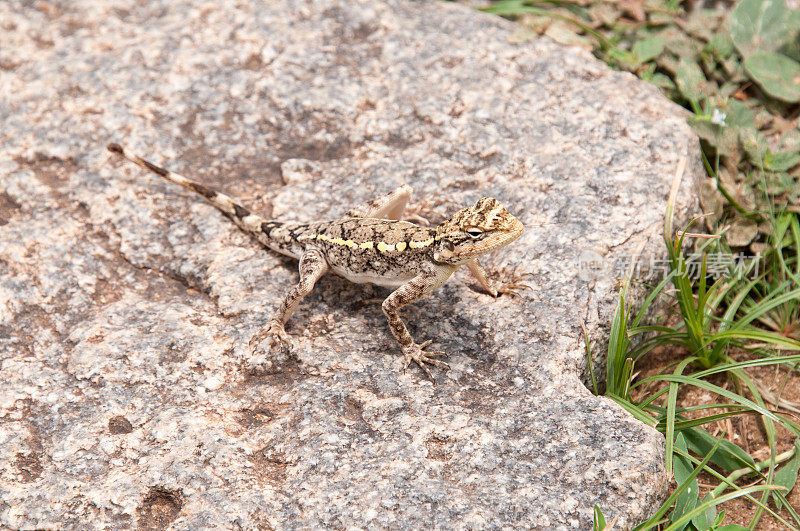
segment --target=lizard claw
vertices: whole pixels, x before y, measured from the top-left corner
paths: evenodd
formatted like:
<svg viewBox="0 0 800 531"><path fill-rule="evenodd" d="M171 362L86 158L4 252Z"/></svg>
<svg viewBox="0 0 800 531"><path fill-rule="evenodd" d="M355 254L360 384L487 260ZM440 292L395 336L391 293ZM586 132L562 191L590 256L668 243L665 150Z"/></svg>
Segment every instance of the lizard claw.
<svg viewBox="0 0 800 531"><path fill-rule="evenodd" d="M432 356L444 356L446 353L439 351L427 352L423 349L432 343L431 339L418 345L414 343L407 347L403 347L404 361L404 369L405 371L413 360L428 376L432 380L434 380L433 376L426 364L436 365L445 368L449 368L448 364L442 361L432 358Z"/></svg>
<svg viewBox="0 0 800 531"><path fill-rule="evenodd" d="M278 346L286 350L291 350L293 345L291 338L285 331L284 327L277 319L273 319L268 322L268 325L253 336L249 342L249 346L252 352L257 348L260 343L267 339L269 340L270 350Z"/></svg>
<svg viewBox="0 0 800 531"><path fill-rule="evenodd" d="M513 297L519 295L519 291L526 289L531 289L530 285L522 283L513 283L509 284L505 284L497 289L497 295L495 295L495 298L502 294L506 294Z"/></svg>
<svg viewBox="0 0 800 531"><path fill-rule="evenodd" d="M286 333L283 325L277 320L273 319L269 321L267 326L261 330L251 338L248 345L250 353L247 363L249 371L255 374L269 374L279 372L288 360L293 347L291 337ZM261 347L261 343L266 343L266 348Z"/></svg>
<svg viewBox="0 0 800 531"><path fill-rule="evenodd" d="M505 294L513 297L518 296L520 291L524 289L532 289L531 286L521 281L522 281L529 277L534 275L531 273L527 273L519 274L515 272L510 277L509 282L505 283L498 287L492 295L496 298L503 294Z"/></svg>

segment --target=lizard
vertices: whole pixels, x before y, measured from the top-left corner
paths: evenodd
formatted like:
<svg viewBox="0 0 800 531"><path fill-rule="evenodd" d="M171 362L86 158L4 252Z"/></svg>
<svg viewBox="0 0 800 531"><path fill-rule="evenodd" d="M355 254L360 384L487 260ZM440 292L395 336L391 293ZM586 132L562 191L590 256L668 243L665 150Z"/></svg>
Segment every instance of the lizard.
<svg viewBox="0 0 800 531"><path fill-rule="evenodd" d="M253 213L233 198L130 153L117 143L107 145L109 151L201 196L228 217L241 229L271 250L299 260L299 282L285 295L276 313L250 341L250 348L269 338L271 348L279 345L291 351L292 342L284 327L302 299L312 291L317 281L330 270L354 283L369 283L394 289L382 302L383 312L404 356L404 370L413 361L433 380L428 364L448 368L448 364L436 358L445 354L426 350L432 340L416 343L399 315L401 308L426 296L441 285L461 266L466 266L484 289L495 298L501 293L511 293L527 285L510 283L499 288L492 286L479 260L481 256L511 243L523 233L524 225L494 198L484 196L471 206L462 209L436 227L421 226L401 219L411 198L412 188L406 184L388 194L350 209L336 220L307 223L293 223L267 219Z"/></svg>

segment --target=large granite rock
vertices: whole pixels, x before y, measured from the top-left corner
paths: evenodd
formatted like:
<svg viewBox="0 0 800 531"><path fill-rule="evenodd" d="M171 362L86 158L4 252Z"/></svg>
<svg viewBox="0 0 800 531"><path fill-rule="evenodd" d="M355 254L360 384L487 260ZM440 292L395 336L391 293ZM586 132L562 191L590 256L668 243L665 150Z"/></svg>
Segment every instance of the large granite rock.
<svg viewBox="0 0 800 531"><path fill-rule="evenodd" d="M482 527L587 528L594 503L623 528L643 518L661 498L668 481L662 465L662 438L606 399L593 397L580 381L585 368L581 321L599 346L607 333L618 283L608 271L584 280L577 263L589 251L612 263L642 247L658 253L663 207L677 160L688 155L691 165L679 203L691 207L689 183L698 171L696 143L679 109L630 75L611 71L583 51L560 47L546 40L510 45L511 23L458 6L432 2L250 1L232 7L166 0L123 6L99 1L0 2L0 99L0 496L0 525L14 528L167 526L183 529L203 527ZM185 192L109 155L103 147L112 140L227 192L268 216L307 221L337 215L351 205L406 182L413 185L423 213L435 222L485 194L497 197L527 225L525 236L486 262L491 270L532 274L532 288L518 298L492 299L463 274L404 312L413 334L450 353L451 371L439 371L435 386L417 368L406 372L377 302L388 292L327 275L290 321L297 359L276 360L276 374L256 376L246 370L247 344L297 277L296 265L261 248L210 206Z"/></svg>

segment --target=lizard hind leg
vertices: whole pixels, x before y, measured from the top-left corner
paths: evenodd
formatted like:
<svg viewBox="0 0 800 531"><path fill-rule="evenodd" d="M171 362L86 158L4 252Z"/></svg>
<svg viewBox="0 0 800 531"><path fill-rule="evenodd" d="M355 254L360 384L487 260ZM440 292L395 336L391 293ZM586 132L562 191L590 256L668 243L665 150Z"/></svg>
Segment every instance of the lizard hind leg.
<svg viewBox="0 0 800 531"><path fill-rule="evenodd" d="M403 185L390 193L367 202L358 205L352 208L345 213L343 217L374 218L397 220L402 219L404 213L407 205L410 200L413 189L407 185Z"/></svg>
<svg viewBox="0 0 800 531"><path fill-rule="evenodd" d="M268 340L269 353L270 357L274 357L276 348L286 357L292 348L291 337L285 332L285 325L296 309L301 300L312 291L316 283L330 268L322 252L317 249L310 249L301 256L299 266L300 280L283 299L279 308L274 317L268 321L267 326L252 337L249 343L251 358L248 363L257 366L274 364L272 359L261 360L261 356L256 355L256 350L263 341ZM257 372L265 372L263 369Z"/></svg>

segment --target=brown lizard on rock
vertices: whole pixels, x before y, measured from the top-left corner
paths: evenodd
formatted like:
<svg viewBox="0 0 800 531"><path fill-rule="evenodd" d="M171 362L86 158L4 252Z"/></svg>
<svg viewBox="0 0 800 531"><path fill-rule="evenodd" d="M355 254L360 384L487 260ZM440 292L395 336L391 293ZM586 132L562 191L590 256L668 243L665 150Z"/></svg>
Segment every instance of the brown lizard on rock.
<svg viewBox="0 0 800 531"><path fill-rule="evenodd" d="M525 285L512 283L497 289L490 284L478 258L513 241L523 233L523 224L493 198L484 197L434 228L426 227L400 220L413 191L407 184L387 195L349 210L338 220L307 223L290 223L266 219L252 213L232 198L126 152L119 144L111 143L107 149L172 182L199 194L233 220L235 224L272 250L299 260L300 281L284 298L275 316L251 341L250 345L269 338L271 347L279 344L288 349L292 343L284 327L301 300L311 292L318 279L330 270L355 283L370 283L395 289L381 304L392 333L399 343L405 358L405 368L414 360L431 378L427 364L449 367L445 362L433 358L444 353L425 351L431 340L416 344L399 315L401 307L420 299L445 282L460 266L465 265L485 289L496 298L499 293L511 293Z"/></svg>

